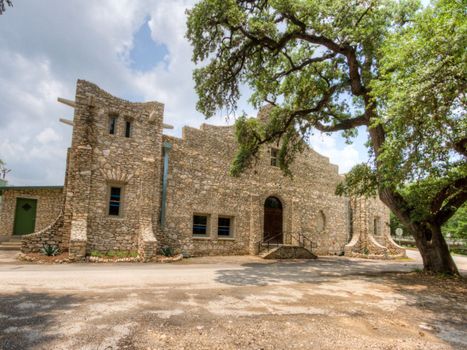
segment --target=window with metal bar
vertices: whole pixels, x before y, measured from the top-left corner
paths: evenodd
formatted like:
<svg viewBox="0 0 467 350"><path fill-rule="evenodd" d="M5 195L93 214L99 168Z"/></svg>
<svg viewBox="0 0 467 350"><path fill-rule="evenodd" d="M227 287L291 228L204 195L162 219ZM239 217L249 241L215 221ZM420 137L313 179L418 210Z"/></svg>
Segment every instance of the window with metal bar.
<svg viewBox="0 0 467 350"><path fill-rule="evenodd" d="M278 167L279 165L279 160L278 158L279 154L279 150L276 148L272 148L270 149L271 161L271 165L274 166Z"/></svg>
<svg viewBox="0 0 467 350"><path fill-rule="evenodd" d="M121 215L122 189L121 187L115 187L111 186L110 189L109 204L108 211L108 215L113 216L119 216Z"/></svg>
<svg viewBox="0 0 467 350"><path fill-rule="evenodd" d="M207 236L208 230L208 216L206 215L193 215L193 236Z"/></svg>
<svg viewBox="0 0 467 350"><path fill-rule="evenodd" d="M231 225L232 223L232 219L229 217L219 217L218 220L218 236L221 237L231 237L232 235L232 229Z"/></svg>
<svg viewBox="0 0 467 350"><path fill-rule="evenodd" d="M114 135L116 134L117 120L118 117L116 115L113 115L109 116L109 121L108 130L109 134Z"/></svg>
<svg viewBox="0 0 467 350"><path fill-rule="evenodd" d="M126 138L130 138L132 133L132 125L131 121L127 120L125 122L125 136Z"/></svg>

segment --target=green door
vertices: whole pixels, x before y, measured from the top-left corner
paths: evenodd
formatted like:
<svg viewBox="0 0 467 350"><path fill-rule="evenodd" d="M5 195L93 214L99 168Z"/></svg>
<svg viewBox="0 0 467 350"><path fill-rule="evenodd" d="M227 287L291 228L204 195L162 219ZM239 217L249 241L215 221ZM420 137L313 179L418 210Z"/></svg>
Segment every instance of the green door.
<svg viewBox="0 0 467 350"><path fill-rule="evenodd" d="M17 198L15 215L14 230L13 235L19 235L28 234L34 232L35 226L36 215L37 201L36 199L22 198Z"/></svg>

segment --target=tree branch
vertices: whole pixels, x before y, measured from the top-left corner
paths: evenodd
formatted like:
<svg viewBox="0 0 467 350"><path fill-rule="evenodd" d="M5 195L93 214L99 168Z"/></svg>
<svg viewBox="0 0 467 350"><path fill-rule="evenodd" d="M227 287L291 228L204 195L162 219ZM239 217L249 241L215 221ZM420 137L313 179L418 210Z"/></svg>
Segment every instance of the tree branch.
<svg viewBox="0 0 467 350"><path fill-rule="evenodd" d="M449 184L441 189L434 198L431 205L430 209L432 214L437 214L440 210L446 200L447 199L455 194L463 191L467 191L467 177L463 177ZM443 206L446 207L446 205Z"/></svg>
<svg viewBox="0 0 467 350"><path fill-rule="evenodd" d="M440 211L435 215L435 222L441 225L443 224L453 216L460 206L461 207L467 200L467 191L466 187L460 190L460 191L450 198Z"/></svg>
<svg viewBox="0 0 467 350"><path fill-rule="evenodd" d="M336 124L332 125L323 125L321 122L317 121L313 124L314 127L320 131L325 132L331 132L351 129L355 128L359 126L363 126L368 124L368 121L365 115L362 115L357 117L343 120Z"/></svg>
<svg viewBox="0 0 467 350"><path fill-rule="evenodd" d="M304 61L300 64L299 65L295 65L293 61L291 59L287 54L288 53L284 53L288 59L292 67L289 70L281 72L275 75L274 79L278 79L284 76L286 76L298 70L300 70L312 63L321 62L332 58L336 56L336 53L332 53L319 57L310 58Z"/></svg>

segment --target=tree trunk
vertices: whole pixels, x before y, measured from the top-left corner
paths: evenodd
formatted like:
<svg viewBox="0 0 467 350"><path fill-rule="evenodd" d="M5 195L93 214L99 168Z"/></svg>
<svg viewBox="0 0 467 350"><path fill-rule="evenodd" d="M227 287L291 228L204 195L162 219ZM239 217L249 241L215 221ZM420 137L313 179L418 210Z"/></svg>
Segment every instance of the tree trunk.
<svg viewBox="0 0 467 350"><path fill-rule="evenodd" d="M440 225L426 222L423 224L419 223L415 223L411 220L410 211L406 209L401 197L389 190L379 188L379 197L390 209L393 213L400 221L412 234L423 260L424 269L426 272L441 273L452 275L459 275L458 270L452 258L445 240L442 234Z"/></svg>
<svg viewBox="0 0 467 350"><path fill-rule="evenodd" d="M428 272L449 274L450 275L460 275L449 251L448 246L441 232L441 228L439 225L431 224L427 224L424 230L422 226L415 232L413 234L418 248L422 257L424 266L424 271Z"/></svg>

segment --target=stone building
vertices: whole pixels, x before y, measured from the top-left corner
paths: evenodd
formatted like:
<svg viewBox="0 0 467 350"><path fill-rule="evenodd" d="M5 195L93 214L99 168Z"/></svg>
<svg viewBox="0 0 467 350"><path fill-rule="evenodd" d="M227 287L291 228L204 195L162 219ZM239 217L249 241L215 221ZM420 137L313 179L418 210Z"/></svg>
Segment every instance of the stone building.
<svg viewBox="0 0 467 350"><path fill-rule="evenodd" d="M192 256L258 254L269 244L276 246L305 247L317 254L386 257L405 253L390 238L388 225L389 211L379 200L352 200L334 195L335 188L341 178L336 167L325 157L308 148L295 161L291 168L294 178L285 177L277 165L277 149L272 145L261 150L257 165L238 177L228 176L229 168L237 147L232 126L223 127L204 124L198 129L184 126L181 138L164 135L163 104L157 102L133 103L112 96L91 83L79 79L74 101L58 99L74 109L72 144L68 151L64 189L44 189L40 191L13 188L5 191L4 208L1 214L2 235L11 235L14 231L12 224L18 204L24 198L36 198L38 202L36 231L23 237L22 249L25 253L38 251L44 243L57 244L63 250L68 250L71 258L80 259L93 251L137 251L143 259L148 260L163 246L169 246L177 252ZM39 209L50 207L44 215Z"/></svg>

